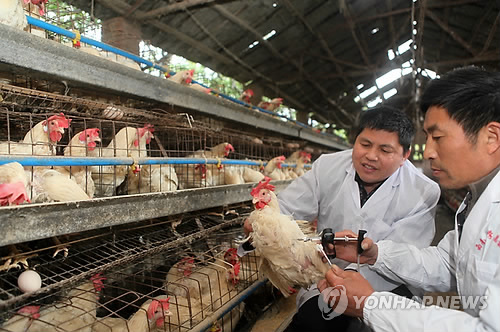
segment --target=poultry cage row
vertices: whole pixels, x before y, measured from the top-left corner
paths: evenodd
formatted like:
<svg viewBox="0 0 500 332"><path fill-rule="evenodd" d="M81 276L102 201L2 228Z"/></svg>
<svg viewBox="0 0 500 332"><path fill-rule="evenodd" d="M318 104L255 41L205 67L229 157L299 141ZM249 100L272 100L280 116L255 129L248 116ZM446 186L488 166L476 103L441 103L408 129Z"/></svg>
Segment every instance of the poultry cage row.
<svg viewBox="0 0 500 332"><path fill-rule="evenodd" d="M43 190L48 184L47 178L63 175L73 180L79 188L68 182L67 186L72 188L72 196L65 200L77 200L116 195L171 191L179 189L196 188L229 184L239 184L260 181L266 174L276 180L292 179L304 173L311 159L310 153L299 150L299 143L276 138L246 135L231 128L217 130L185 113L170 113L160 109L147 110L109 104L85 99L65 96L4 84L0 84L0 123L4 129L0 135L0 153L4 163L8 161L19 161L26 167L31 166L29 196L33 202L57 201Z"/></svg>
<svg viewBox="0 0 500 332"><path fill-rule="evenodd" d="M73 234L53 239L45 239L3 248L6 260L1 267L0 276L0 331L184 331L196 329L203 330L212 326L221 331L233 331L242 315L245 303L240 300L250 286L259 284L257 269L257 257L252 254L239 258L236 254L236 241L242 239L242 223L252 209L248 206L240 204L220 211L205 211L168 217L81 234ZM17 280L22 270L29 267L41 276L42 288L34 293L23 294L17 286Z"/></svg>

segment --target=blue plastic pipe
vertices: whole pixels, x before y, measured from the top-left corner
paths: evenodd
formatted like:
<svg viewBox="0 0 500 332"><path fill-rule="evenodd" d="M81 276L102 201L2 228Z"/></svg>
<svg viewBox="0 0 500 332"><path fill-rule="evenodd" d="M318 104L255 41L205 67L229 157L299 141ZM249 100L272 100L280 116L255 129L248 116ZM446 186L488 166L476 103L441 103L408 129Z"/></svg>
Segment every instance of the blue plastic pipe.
<svg viewBox="0 0 500 332"><path fill-rule="evenodd" d="M81 34L80 40L85 43L102 49L120 55L164 72L168 72L169 70L152 62L144 59L133 54L119 49L104 43L85 37ZM76 35L74 32L61 28L46 22L27 15L26 15L28 23L30 24L44 29L67 37L71 39L75 39ZM305 128L311 128L310 126L282 115L251 105L237 99L221 93L217 93L217 95L249 108L255 109L261 112L275 116L278 116ZM208 89L209 87L199 82L193 80L192 83L200 85ZM175 75L175 72L170 72L170 75Z"/></svg>

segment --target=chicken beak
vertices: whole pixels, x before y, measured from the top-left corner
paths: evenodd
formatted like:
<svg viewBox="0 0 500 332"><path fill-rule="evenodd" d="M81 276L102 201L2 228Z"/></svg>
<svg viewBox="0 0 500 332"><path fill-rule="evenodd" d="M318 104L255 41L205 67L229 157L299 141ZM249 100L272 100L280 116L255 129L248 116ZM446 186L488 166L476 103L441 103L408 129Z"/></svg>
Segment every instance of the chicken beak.
<svg viewBox="0 0 500 332"><path fill-rule="evenodd" d="M257 204L255 203L259 202L259 198L258 197L254 197L252 201L253 204Z"/></svg>
<svg viewBox="0 0 500 332"><path fill-rule="evenodd" d="M94 142L101 142L101 138L97 137L98 138L94 138Z"/></svg>

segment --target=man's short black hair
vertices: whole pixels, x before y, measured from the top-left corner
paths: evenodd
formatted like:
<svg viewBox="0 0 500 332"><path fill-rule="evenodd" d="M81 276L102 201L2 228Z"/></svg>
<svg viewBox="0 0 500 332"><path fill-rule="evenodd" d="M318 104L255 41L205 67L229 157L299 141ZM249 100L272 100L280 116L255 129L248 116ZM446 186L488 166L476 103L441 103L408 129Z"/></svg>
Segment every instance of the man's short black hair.
<svg viewBox="0 0 500 332"><path fill-rule="evenodd" d="M432 106L444 107L451 118L457 122L462 127L470 142L475 143L477 139L478 131L492 121L500 122L500 73L496 72L488 72L478 67L471 66L456 69L442 76L441 78L432 80L428 85L422 96L420 108L424 114Z"/></svg>
<svg viewBox="0 0 500 332"><path fill-rule="evenodd" d="M356 138L366 128L371 129L388 131L397 133L400 145L403 147L403 154L410 150L411 144L415 134L415 128L408 116L403 112L388 106L379 106L362 113L356 133Z"/></svg>

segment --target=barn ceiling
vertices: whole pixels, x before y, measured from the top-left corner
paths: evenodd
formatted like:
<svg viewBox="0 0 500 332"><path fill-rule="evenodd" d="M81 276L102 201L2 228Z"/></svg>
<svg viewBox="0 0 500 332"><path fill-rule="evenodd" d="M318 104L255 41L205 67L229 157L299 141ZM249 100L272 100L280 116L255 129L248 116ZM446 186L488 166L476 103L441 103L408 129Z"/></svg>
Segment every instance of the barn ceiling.
<svg viewBox="0 0 500 332"><path fill-rule="evenodd" d="M473 64L499 70L499 3L493 0L248 0L221 1L213 0L154 1L136 0L67 0L72 4L104 20L121 16L141 24L142 38L165 50L182 56L242 82L253 81L252 85L269 97L284 97L286 105L310 113L320 122L333 123L339 127L350 127L362 108L372 105L377 98L415 115L415 100L433 72L439 75L459 66ZM402 72L409 73L389 83L377 79L386 74L394 79L403 65L410 67ZM398 47L400 51L391 61L388 56L389 49L397 53ZM412 45L400 46L412 39Z"/></svg>

